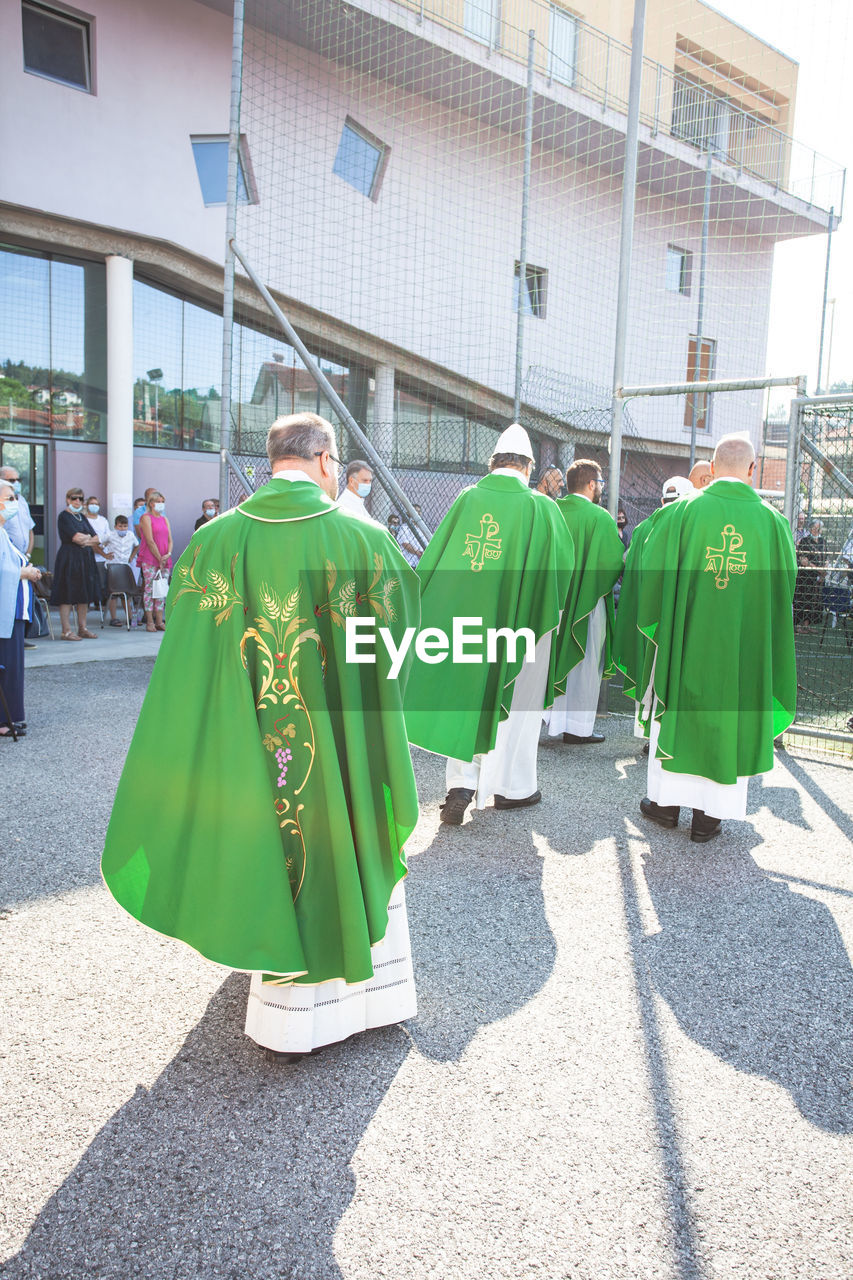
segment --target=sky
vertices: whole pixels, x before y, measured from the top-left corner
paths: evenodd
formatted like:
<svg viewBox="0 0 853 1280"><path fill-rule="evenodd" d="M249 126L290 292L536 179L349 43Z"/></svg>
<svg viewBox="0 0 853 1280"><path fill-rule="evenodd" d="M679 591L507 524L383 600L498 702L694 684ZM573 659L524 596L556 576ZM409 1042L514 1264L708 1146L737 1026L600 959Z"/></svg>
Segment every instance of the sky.
<svg viewBox="0 0 853 1280"><path fill-rule="evenodd" d="M827 343L824 350L824 387L835 381L853 381L853 109L850 96L850 68L853 63L853 4L848 0L717 0L714 7L800 63L793 137L848 169L846 211L832 239L828 296L836 299L831 358L827 377L827 350L831 307L827 322ZM806 372L810 394L816 391L821 312L828 237L822 235L781 244L776 249L768 351L768 374L775 376Z"/></svg>

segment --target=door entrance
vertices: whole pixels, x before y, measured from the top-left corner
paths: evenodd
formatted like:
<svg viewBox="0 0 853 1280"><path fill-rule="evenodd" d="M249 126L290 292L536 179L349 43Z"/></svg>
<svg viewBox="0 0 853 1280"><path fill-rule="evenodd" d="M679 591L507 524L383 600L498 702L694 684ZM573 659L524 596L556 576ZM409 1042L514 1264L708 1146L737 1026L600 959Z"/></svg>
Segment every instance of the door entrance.
<svg viewBox="0 0 853 1280"><path fill-rule="evenodd" d="M22 495L29 504L31 515L35 523L33 548L31 557L34 564L44 565L50 562L49 532L46 528L45 513L49 509L47 501L48 477L48 444L43 441L37 442L0 437L0 466L11 466L16 468L20 477Z"/></svg>

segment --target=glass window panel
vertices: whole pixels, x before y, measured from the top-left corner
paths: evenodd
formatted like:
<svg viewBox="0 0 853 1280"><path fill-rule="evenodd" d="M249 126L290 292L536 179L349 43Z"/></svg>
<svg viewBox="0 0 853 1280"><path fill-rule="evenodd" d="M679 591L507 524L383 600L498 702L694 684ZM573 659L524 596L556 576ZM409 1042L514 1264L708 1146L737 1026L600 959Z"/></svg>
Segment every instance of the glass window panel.
<svg viewBox="0 0 853 1280"><path fill-rule="evenodd" d="M683 293L684 255L682 251L671 246L667 250L666 273L666 288L669 292Z"/></svg>
<svg viewBox="0 0 853 1280"><path fill-rule="evenodd" d="M50 264L46 257L19 252L8 246L0 250L0 374L0 421L4 431L20 434L48 434L50 429Z"/></svg>
<svg viewBox="0 0 853 1280"><path fill-rule="evenodd" d="M88 91L90 87L90 65L89 24L77 18L34 3L23 3L22 10L23 47L25 70Z"/></svg>
<svg viewBox="0 0 853 1280"><path fill-rule="evenodd" d="M53 434L91 441L106 440L106 322L105 267L103 263L84 264L53 260L51 264L51 417Z"/></svg>
<svg viewBox="0 0 853 1280"><path fill-rule="evenodd" d="M577 19L556 6L551 7L549 34L549 74L552 79L570 86L574 84L577 71L577 40L578 26Z"/></svg>
<svg viewBox="0 0 853 1280"><path fill-rule="evenodd" d="M221 394L219 389L221 380L222 317L186 300L183 305L183 362L182 383L183 395L182 444L185 449L218 450L219 444Z"/></svg>
<svg viewBox="0 0 853 1280"><path fill-rule="evenodd" d="M136 444L166 447L181 447L181 433L183 352L183 305L181 300L159 289L137 280L133 288L134 334L133 370L134 374L134 440Z"/></svg>
<svg viewBox="0 0 853 1280"><path fill-rule="evenodd" d="M227 204L227 187L228 141L227 137L205 139L192 139L191 144L205 206ZM250 203L250 198L244 172L243 157L238 152L238 203ZM241 140L241 150L245 143Z"/></svg>
<svg viewBox="0 0 853 1280"><path fill-rule="evenodd" d="M369 141L348 122L344 125L332 171L368 198L374 194L374 186L382 154L382 148Z"/></svg>

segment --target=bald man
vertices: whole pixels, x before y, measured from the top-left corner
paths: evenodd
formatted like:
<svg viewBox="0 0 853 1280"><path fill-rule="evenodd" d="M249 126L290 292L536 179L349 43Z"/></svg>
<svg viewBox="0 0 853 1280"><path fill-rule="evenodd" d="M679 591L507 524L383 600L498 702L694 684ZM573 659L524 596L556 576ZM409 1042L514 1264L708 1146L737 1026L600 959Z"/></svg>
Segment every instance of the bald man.
<svg viewBox="0 0 853 1280"><path fill-rule="evenodd" d="M713 468L711 463L705 460L696 462L689 473L688 480L696 490L700 490L708 486L713 481Z"/></svg>
<svg viewBox="0 0 853 1280"><path fill-rule="evenodd" d="M774 739L792 723L797 691L791 604L797 567L791 533L783 517L761 500L752 486L756 455L748 438L731 435L720 440L714 453L711 482L687 502L676 502L665 518L657 521L645 544L636 623L647 639L642 714L651 731L647 795L639 806L644 817L666 829L678 826L681 806L692 808L691 839L702 844L720 834L722 819L744 819L746 812L748 778L772 770Z"/></svg>

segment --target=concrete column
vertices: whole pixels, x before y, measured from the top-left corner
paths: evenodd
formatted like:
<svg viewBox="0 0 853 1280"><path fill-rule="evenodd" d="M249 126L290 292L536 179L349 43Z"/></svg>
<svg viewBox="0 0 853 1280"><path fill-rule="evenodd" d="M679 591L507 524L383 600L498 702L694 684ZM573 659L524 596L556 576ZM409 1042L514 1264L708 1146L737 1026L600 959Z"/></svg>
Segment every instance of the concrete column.
<svg viewBox="0 0 853 1280"><path fill-rule="evenodd" d="M384 461L390 465L393 459L395 396L395 369L392 365L378 364L375 369L374 401L372 419L371 441ZM375 480L371 503L371 511L375 519L385 524L391 508L391 501Z"/></svg>
<svg viewBox="0 0 853 1280"><path fill-rule="evenodd" d="M106 260L107 328L107 489L106 500L111 523L117 514L131 515L133 497L133 263L131 259L111 254Z"/></svg>

